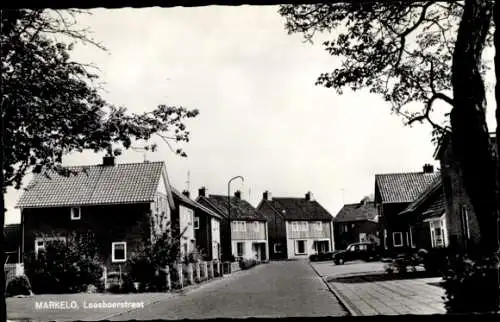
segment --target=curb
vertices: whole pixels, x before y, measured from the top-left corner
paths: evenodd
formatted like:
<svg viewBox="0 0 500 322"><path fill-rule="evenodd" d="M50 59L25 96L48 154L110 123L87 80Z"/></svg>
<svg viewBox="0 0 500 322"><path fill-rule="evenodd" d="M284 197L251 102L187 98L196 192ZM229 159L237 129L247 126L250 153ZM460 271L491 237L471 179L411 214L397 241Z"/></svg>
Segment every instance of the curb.
<svg viewBox="0 0 500 322"><path fill-rule="evenodd" d="M361 314L358 314L358 311L354 309L346 299L344 299L342 295L334 288L327 282L325 278L323 278L313 265L310 262L309 264L313 270L323 282L327 287L332 294L336 297L339 302L344 308L347 311L350 316L361 316Z"/></svg>

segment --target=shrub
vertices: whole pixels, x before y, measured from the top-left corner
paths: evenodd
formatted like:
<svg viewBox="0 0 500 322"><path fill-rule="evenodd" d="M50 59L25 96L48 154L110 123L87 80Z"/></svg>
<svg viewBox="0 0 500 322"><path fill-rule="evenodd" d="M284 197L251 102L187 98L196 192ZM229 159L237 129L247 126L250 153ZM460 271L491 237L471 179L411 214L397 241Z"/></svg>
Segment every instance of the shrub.
<svg viewBox="0 0 500 322"><path fill-rule="evenodd" d="M25 261L26 274L29 278L34 292L39 294L48 293L73 293L86 291L89 285L93 285L99 289L103 288L101 277L103 272L100 261L93 246L88 242L91 237L80 238L81 236L73 235L65 242L59 241L47 242L45 250L40 251L36 257L34 253L28 255Z"/></svg>
<svg viewBox="0 0 500 322"><path fill-rule="evenodd" d="M446 248L434 248L426 252L423 258L423 262L425 270L429 273L435 275L442 275L446 269L448 265L448 259L450 251Z"/></svg>
<svg viewBox="0 0 500 322"><path fill-rule="evenodd" d="M118 294L130 293L137 292L134 285L133 280L130 276L130 275L126 273L122 273L121 277L121 281L119 283L115 283L109 286L108 292Z"/></svg>
<svg viewBox="0 0 500 322"><path fill-rule="evenodd" d="M257 261L254 259L243 259L239 262L240 268L240 269L245 270L257 265Z"/></svg>
<svg viewBox="0 0 500 322"><path fill-rule="evenodd" d="M493 312L497 311L499 307L499 300L498 259L492 258L487 259L481 258L474 260L464 256L456 255L450 260L448 269L443 273L443 286L446 290L445 305L448 313L460 313Z"/></svg>
<svg viewBox="0 0 500 322"><path fill-rule="evenodd" d="M18 295L28 295L32 294L32 288L29 279L25 276L17 276L10 280L6 286L5 296L10 297Z"/></svg>

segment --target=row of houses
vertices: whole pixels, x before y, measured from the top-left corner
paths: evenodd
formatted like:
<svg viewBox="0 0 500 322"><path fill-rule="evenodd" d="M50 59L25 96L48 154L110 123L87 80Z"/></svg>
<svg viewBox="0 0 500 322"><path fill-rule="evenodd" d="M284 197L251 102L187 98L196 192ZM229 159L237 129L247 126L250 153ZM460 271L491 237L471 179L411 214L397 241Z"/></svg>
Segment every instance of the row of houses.
<svg viewBox="0 0 500 322"><path fill-rule="evenodd" d="M463 183L459 165L453 153L450 135L444 135L441 140L435 152L434 157L440 163L440 169L436 172L431 164L424 165L422 171L418 172L383 174L375 174L374 200L363 199L360 203L345 205L334 219L336 245L341 248L350 243L364 241L371 241L379 243L383 249L390 251L399 251L413 249L427 249L443 247L452 247L459 250L466 250L472 245L477 245L480 240L480 233L477 218ZM491 144L496 155L496 137L491 135Z"/></svg>
<svg viewBox="0 0 500 322"><path fill-rule="evenodd" d="M153 239L168 229L173 236L179 236L181 257L196 250L200 251L205 260L227 260L231 257L238 258L254 258L259 260L301 258L320 250L328 251L333 249L333 217L315 200L310 192L302 198L272 198L266 190L258 207L254 207L237 191L233 196L208 194L206 187L200 188L195 199L186 191L181 192L171 185L164 162L151 162L118 164L113 157L106 156L100 165L70 167L77 175L64 176L54 173L36 174L17 203L21 216L21 224L6 228L10 236L8 244L8 261L21 263L27 254L40 252L52 240L65 240L73 233L85 234L91 232L95 239L103 264L112 269L126 262L143 244L147 238Z"/></svg>

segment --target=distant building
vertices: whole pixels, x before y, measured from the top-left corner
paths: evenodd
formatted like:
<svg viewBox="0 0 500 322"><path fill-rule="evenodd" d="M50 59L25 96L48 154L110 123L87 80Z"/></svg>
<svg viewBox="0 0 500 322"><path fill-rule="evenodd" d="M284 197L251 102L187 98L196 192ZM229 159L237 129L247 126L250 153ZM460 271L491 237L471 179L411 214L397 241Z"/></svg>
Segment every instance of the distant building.
<svg viewBox="0 0 500 322"><path fill-rule="evenodd" d="M257 208L268 219L269 229L269 239L272 246L270 253L271 259L283 259L306 258L310 255L320 252L327 252L334 249L333 228L332 222L333 216L314 199L312 193L308 192L304 198L282 197L271 197L270 193L267 191L263 193L263 198Z"/></svg>
<svg viewBox="0 0 500 322"><path fill-rule="evenodd" d="M335 243L336 249L344 249L350 244L358 242L369 242L380 243L379 236L378 212L374 201L370 201L369 198L365 198L358 203L344 205L342 209L338 213L333 220Z"/></svg>
<svg viewBox="0 0 500 322"><path fill-rule="evenodd" d="M220 225L223 258L227 258L231 255L237 258L251 258L261 260L268 260L269 256L268 235L267 222L266 218L249 203L241 198L241 191L236 191L234 196L229 197L222 195L208 195L205 188L200 188L197 202L219 214L222 218ZM229 201L231 206L229 213L228 208Z"/></svg>

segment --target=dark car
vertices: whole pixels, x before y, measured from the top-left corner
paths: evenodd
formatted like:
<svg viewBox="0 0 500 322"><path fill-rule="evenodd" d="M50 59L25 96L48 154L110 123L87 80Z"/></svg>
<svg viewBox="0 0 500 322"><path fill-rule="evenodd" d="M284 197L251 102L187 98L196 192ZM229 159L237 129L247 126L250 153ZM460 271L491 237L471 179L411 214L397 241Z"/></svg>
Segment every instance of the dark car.
<svg viewBox="0 0 500 322"><path fill-rule="evenodd" d="M333 256L334 252L321 252L319 253L310 255L308 259L312 262L321 261L328 261L332 259L332 254Z"/></svg>
<svg viewBox="0 0 500 322"><path fill-rule="evenodd" d="M360 260L369 261L378 259L379 257L377 244L373 243L366 242L357 243L351 244L344 250L337 251L332 254L332 258L335 264L339 265L343 264L348 261Z"/></svg>

